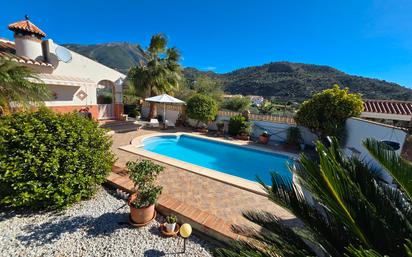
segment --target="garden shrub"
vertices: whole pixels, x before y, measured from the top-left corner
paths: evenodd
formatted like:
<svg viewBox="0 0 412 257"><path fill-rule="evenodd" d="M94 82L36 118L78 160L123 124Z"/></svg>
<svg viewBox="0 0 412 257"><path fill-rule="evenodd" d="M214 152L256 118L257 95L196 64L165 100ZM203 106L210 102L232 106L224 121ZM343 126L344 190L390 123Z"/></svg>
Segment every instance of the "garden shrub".
<svg viewBox="0 0 412 257"><path fill-rule="evenodd" d="M295 119L298 125L305 126L315 133L323 139L327 136L335 136L343 142L345 135L345 120L351 117L358 117L363 110L363 102L359 93L349 93L348 88L340 89L339 85L334 85L332 88L324 90L321 92L314 94L310 99L303 102L296 114Z"/></svg>
<svg viewBox="0 0 412 257"><path fill-rule="evenodd" d="M215 119L217 115L218 111L218 106L215 100L207 95L197 94L190 98L187 103L187 114L189 118L202 122L207 124Z"/></svg>
<svg viewBox="0 0 412 257"><path fill-rule="evenodd" d="M139 109L135 108L133 110L132 108L128 114L129 117L135 118L139 116L140 116L140 112Z"/></svg>
<svg viewBox="0 0 412 257"><path fill-rule="evenodd" d="M250 99L247 97L238 96L236 97L230 98L225 100L222 105L222 108L225 109L232 111L239 112L245 111L246 110L250 107L251 103Z"/></svg>
<svg viewBox="0 0 412 257"><path fill-rule="evenodd" d="M302 139L303 141L302 136L299 127L290 127L287 129L287 133L286 142L288 145L296 146L303 142Z"/></svg>
<svg viewBox="0 0 412 257"><path fill-rule="evenodd" d="M231 136L236 136L242 134L240 133L250 134L251 130L251 126L249 122L247 122L244 116L240 115L236 115L232 117L229 119L228 131Z"/></svg>
<svg viewBox="0 0 412 257"><path fill-rule="evenodd" d="M0 205L6 206L19 207L27 206L37 208L62 208L84 198L92 196L98 185L104 181L114 162L114 156L110 151L111 141L103 129L99 129L96 122L80 117L77 113L57 114L46 108L42 108L35 112L22 112L0 118Z"/></svg>

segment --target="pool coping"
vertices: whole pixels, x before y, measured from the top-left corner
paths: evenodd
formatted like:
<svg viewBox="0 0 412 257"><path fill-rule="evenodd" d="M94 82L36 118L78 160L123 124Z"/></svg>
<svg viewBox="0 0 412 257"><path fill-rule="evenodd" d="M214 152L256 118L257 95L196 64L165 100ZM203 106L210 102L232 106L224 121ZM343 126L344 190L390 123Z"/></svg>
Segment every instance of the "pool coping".
<svg viewBox="0 0 412 257"><path fill-rule="evenodd" d="M169 133L163 133L157 132L146 135L138 136L131 141L131 144L119 147L119 149L148 158L171 165L172 166L183 169L190 172L227 184L261 195L267 196L266 192L260 184L256 182L215 170L207 168L183 161L170 157L152 152L141 148L145 139L158 136L178 136L185 135L210 140L217 142L239 146L255 150L263 151L265 152L283 155L293 159L297 159L298 155L290 153L277 151L272 149L268 149L254 145L250 145L247 141L240 141L226 142L228 141L217 138L212 138L197 134L183 132Z"/></svg>

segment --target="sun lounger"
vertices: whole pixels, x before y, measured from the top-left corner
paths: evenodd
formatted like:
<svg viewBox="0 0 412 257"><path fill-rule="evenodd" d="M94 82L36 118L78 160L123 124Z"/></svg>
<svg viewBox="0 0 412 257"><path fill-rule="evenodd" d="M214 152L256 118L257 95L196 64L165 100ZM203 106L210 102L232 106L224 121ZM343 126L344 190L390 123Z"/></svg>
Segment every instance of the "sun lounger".
<svg viewBox="0 0 412 257"><path fill-rule="evenodd" d="M166 127L173 127L174 128L175 127L175 123L171 121L167 120L165 122Z"/></svg>
<svg viewBox="0 0 412 257"><path fill-rule="evenodd" d="M159 121L156 119L151 119L149 125L151 127L159 127Z"/></svg>

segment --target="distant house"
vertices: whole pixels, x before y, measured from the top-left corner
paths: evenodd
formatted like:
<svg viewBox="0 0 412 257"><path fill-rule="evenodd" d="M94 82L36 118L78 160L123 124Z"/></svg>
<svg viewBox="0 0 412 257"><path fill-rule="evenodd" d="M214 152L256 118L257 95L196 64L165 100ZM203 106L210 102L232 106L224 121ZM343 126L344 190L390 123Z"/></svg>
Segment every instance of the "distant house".
<svg viewBox="0 0 412 257"><path fill-rule="evenodd" d="M246 96L249 97L252 103L252 105L259 106L263 103L265 99L264 98L263 96L251 95Z"/></svg>
<svg viewBox="0 0 412 257"><path fill-rule="evenodd" d="M249 98L253 106L254 105L259 106L263 103L265 99L264 100L263 96L252 95L244 96L240 94L234 95L226 94L222 97L224 97L224 99L230 99L236 97L245 97Z"/></svg>
<svg viewBox="0 0 412 257"><path fill-rule="evenodd" d="M46 34L26 18L26 20L19 21L11 24L7 27L14 32L14 41L10 41L5 39L0 39L0 57L17 62L28 67L38 74L38 76L48 87L51 91L53 96L51 100L45 101L45 105L54 110L60 112L64 112L77 111L86 107L90 110L94 119L120 119L123 111L122 96L122 92L123 82L125 75L117 71L65 48L57 44L51 39L45 40Z"/></svg>
<svg viewBox="0 0 412 257"><path fill-rule="evenodd" d="M386 123L392 124L397 126L406 127L410 127L412 120L412 102L408 101L384 100L372 100L368 99L364 101L364 110L361 115L362 118L373 120Z"/></svg>
<svg viewBox="0 0 412 257"><path fill-rule="evenodd" d="M225 94L223 96L224 99L228 99L236 97L242 97L244 96L239 94L235 95Z"/></svg>

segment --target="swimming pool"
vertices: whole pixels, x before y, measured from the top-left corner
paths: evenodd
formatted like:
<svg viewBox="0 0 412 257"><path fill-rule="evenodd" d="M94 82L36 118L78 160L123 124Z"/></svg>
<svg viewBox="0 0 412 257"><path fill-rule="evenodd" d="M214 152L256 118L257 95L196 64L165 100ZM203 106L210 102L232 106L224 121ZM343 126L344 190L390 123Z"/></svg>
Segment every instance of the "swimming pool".
<svg viewBox="0 0 412 257"><path fill-rule="evenodd" d="M166 135L164 136L155 136L147 138L142 141L143 145L143 149L149 151L200 166L243 178L249 180L256 181L256 176L258 176L266 183L270 185L271 181L269 173L275 171L282 175L284 179L292 180L292 176L286 165L294 161L289 157L284 155L263 151L248 148L231 144L185 135Z"/></svg>

